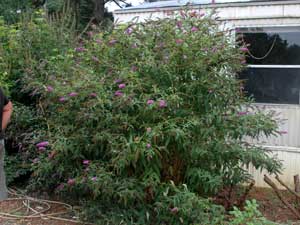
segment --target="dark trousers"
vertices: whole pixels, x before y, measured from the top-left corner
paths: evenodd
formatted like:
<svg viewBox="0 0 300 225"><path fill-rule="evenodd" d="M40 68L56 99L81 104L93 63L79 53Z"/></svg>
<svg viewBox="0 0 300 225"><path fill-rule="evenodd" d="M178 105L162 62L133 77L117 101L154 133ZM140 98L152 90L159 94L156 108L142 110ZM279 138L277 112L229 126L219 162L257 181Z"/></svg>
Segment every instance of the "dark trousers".
<svg viewBox="0 0 300 225"><path fill-rule="evenodd" d="M4 139L0 140L0 200L2 200L7 199L8 195L8 190L7 190L5 174L4 167L5 147L4 149Z"/></svg>

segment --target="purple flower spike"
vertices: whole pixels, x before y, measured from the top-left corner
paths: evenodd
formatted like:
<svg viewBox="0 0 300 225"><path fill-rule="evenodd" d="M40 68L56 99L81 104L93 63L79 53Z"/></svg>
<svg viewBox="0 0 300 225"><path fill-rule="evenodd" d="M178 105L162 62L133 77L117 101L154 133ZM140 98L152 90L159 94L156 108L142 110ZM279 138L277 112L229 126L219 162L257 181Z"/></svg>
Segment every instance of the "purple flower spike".
<svg viewBox="0 0 300 225"><path fill-rule="evenodd" d="M99 59L97 57L93 56L92 55L92 60L95 62L99 62Z"/></svg>
<svg viewBox="0 0 300 225"><path fill-rule="evenodd" d="M34 158L32 162L35 164L39 162L39 158L35 158L35 160Z"/></svg>
<svg viewBox="0 0 300 225"><path fill-rule="evenodd" d="M65 102L67 99L64 97L60 97L59 100L61 102Z"/></svg>
<svg viewBox="0 0 300 225"><path fill-rule="evenodd" d="M150 99L148 101L147 99L147 104L150 105L152 105L154 102L154 100Z"/></svg>
<svg viewBox="0 0 300 225"><path fill-rule="evenodd" d="M191 30L191 32L197 32L199 29L196 27L192 27Z"/></svg>
<svg viewBox="0 0 300 225"><path fill-rule="evenodd" d="M248 115L247 114L249 113L245 111L240 111L242 112L238 112L238 116Z"/></svg>
<svg viewBox="0 0 300 225"><path fill-rule="evenodd" d="M93 181L97 181L97 177L92 177L91 180Z"/></svg>
<svg viewBox="0 0 300 225"><path fill-rule="evenodd" d="M111 40L110 40L108 44L111 46L117 43L117 40L113 39Z"/></svg>
<svg viewBox="0 0 300 225"><path fill-rule="evenodd" d="M151 148L151 144L149 142L146 146L147 148Z"/></svg>
<svg viewBox="0 0 300 225"><path fill-rule="evenodd" d="M89 165L90 164L90 160L83 160L83 164L85 165Z"/></svg>
<svg viewBox="0 0 300 225"><path fill-rule="evenodd" d="M133 33L133 29L129 27L129 29L128 27L125 31L125 34L130 35Z"/></svg>
<svg viewBox="0 0 300 225"><path fill-rule="evenodd" d="M176 24L178 28L181 28L183 24L182 21L177 21Z"/></svg>
<svg viewBox="0 0 300 225"><path fill-rule="evenodd" d="M78 47L74 49L76 50L74 51L79 52L84 52L86 49L82 47Z"/></svg>
<svg viewBox="0 0 300 225"><path fill-rule="evenodd" d="M175 207L171 209L170 209L172 213L176 213L180 210L176 207Z"/></svg>
<svg viewBox="0 0 300 225"><path fill-rule="evenodd" d="M132 73L133 72L136 72L138 68L136 67L138 66L133 65L131 68Z"/></svg>
<svg viewBox="0 0 300 225"><path fill-rule="evenodd" d="M288 134L288 132L286 131L279 131L280 134Z"/></svg>
<svg viewBox="0 0 300 225"><path fill-rule="evenodd" d="M78 93L74 92L73 92L69 93L70 98L71 97L74 97L78 95Z"/></svg>
<svg viewBox="0 0 300 225"><path fill-rule="evenodd" d="M94 41L98 44L102 44L102 40L98 39Z"/></svg>
<svg viewBox="0 0 300 225"><path fill-rule="evenodd" d="M239 49L243 52L248 52L248 48L247 47L243 47Z"/></svg>
<svg viewBox="0 0 300 225"><path fill-rule="evenodd" d="M63 184L61 184L59 185L55 188L59 191L63 190L65 185Z"/></svg>
<svg viewBox="0 0 300 225"><path fill-rule="evenodd" d="M49 92L53 92L54 88L51 86L47 86L47 91Z"/></svg>
<svg viewBox="0 0 300 225"><path fill-rule="evenodd" d="M117 84L122 82L122 79L116 79L114 82Z"/></svg>
<svg viewBox="0 0 300 225"><path fill-rule="evenodd" d="M164 100L159 100L159 107L162 108L166 107L167 105L166 101Z"/></svg>
<svg viewBox="0 0 300 225"><path fill-rule="evenodd" d="M177 39L176 42L176 44L182 44L184 41L181 39Z"/></svg>
<svg viewBox="0 0 300 225"><path fill-rule="evenodd" d="M97 94L95 93L90 93L90 95L88 96L93 97L97 97Z"/></svg>
<svg viewBox="0 0 300 225"><path fill-rule="evenodd" d="M38 150L41 151L45 151L47 149L44 147L39 147Z"/></svg>
<svg viewBox="0 0 300 225"><path fill-rule="evenodd" d="M126 84L122 83L123 84L119 84L118 86L120 89L124 89L126 86Z"/></svg>
<svg viewBox="0 0 300 225"><path fill-rule="evenodd" d="M69 184L67 185L74 185L75 183L75 179L69 179L67 183Z"/></svg>
<svg viewBox="0 0 300 225"><path fill-rule="evenodd" d="M49 145L49 142L48 141L44 141L42 142L41 142L37 144L36 143L36 147L40 148L41 147L45 147Z"/></svg>
<svg viewBox="0 0 300 225"><path fill-rule="evenodd" d="M114 95L118 97L119 97L123 96L123 92L122 92L118 90L119 91L116 91Z"/></svg>

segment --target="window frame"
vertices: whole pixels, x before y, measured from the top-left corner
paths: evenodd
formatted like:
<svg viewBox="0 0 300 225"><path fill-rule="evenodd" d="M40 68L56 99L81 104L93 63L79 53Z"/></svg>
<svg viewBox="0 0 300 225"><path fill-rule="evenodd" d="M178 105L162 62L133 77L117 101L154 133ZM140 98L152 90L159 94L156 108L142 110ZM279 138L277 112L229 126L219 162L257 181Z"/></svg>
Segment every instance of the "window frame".
<svg viewBox="0 0 300 225"><path fill-rule="evenodd" d="M300 23L298 24L279 24L273 25L275 24L270 24L258 25L260 24L254 25L255 24L249 25L235 26L234 29L234 40L236 40L237 32L238 29L242 29L261 28L286 28L299 27L300 30ZM298 65L273 65L263 65L265 64L259 65L251 64L247 64L246 68L254 68L273 69L300 69L300 64ZM281 106L285 105L289 106L293 105L298 106L300 107L300 92L299 95L299 99L298 104L280 103L275 103L259 102L255 102L255 104L273 105L277 105Z"/></svg>

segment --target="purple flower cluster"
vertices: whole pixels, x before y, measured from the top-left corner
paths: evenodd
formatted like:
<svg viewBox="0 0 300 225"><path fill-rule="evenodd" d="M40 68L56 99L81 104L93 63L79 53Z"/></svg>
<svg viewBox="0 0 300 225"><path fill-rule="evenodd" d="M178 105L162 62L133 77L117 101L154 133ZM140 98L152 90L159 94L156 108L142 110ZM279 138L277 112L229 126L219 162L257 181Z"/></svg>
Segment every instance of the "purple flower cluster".
<svg viewBox="0 0 300 225"><path fill-rule="evenodd" d="M240 116L247 115L249 113L246 111L240 111L239 113L238 111L238 116Z"/></svg>
<svg viewBox="0 0 300 225"><path fill-rule="evenodd" d="M60 184L56 187L57 192L58 191L62 191L64 189L65 185L62 183Z"/></svg>
<svg viewBox="0 0 300 225"><path fill-rule="evenodd" d="M90 93L90 95L88 96L93 97L97 97L97 94L95 93Z"/></svg>
<svg viewBox="0 0 300 225"><path fill-rule="evenodd" d="M108 44L108 45L112 46L117 43L117 40L113 39L109 41Z"/></svg>
<svg viewBox="0 0 300 225"><path fill-rule="evenodd" d="M97 39L94 41L98 44L102 44L102 40L98 39Z"/></svg>
<svg viewBox="0 0 300 225"><path fill-rule="evenodd" d="M55 89L51 86L47 86L47 91L49 92L53 92L54 90Z"/></svg>
<svg viewBox="0 0 300 225"><path fill-rule="evenodd" d="M114 95L118 97L124 96L123 95L123 91L122 93L119 89L118 91L116 91Z"/></svg>
<svg viewBox="0 0 300 225"><path fill-rule="evenodd" d="M147 99L147 104L150 105L154 104L154 100L150 99L148 101Z"/></svg>
<svg viewBox="0 0 300 225"><path fill-rule="evenodd" d="M46 150L46 147L38 147L38 149L41 153L42 152Z"/></svg>
<svg viewBox="0 0 300 225"><path fill-rule="evenodd" d="M198 28L193 26L191 29L191 32L197 32L199 29Z"/></svg>
<svg viewBox="0 0 300 225"><path fill-rule="evenodd" d="M138 68L136 67L138 66L133 65L131 68L132 73L133 72L136 72Z"/></svg>
<svg viewBox="0 0 300 225"><path fill-rule="evenodd" d="M73 92L69 93L70 98L71 97L74 97L78 95L78 93L76 92Z"/></svg>
<svg viewBox="0 0 300 225"><path fill-rule="evenodd" d="M241 46L240 51L244 52L248 52L248 48L246 47L242 47Z"/></svg>
<svg viewBox="0 0 300 225"><path fill-rule="evenodd" d="M183 43L184 41L181 39L176 39L175 41L177 45L178 43L178 45Z"/></svg>
<svg viewBox="0 0 300 225"><path fill-rule="evenodd" d="M171 212L175 214L176 213L180 210L176 207L173 208L169 210L171 211Z"/></svg>
<svg viewBox="0 0 300 225"><path fill-rule="evenodd" d="M130 27L129 27L125 30L125 34L130 35L133 33L133 29Z"/></svg>
<svg viewBox="0 0 300 225"><path fill-rule="evenodd" d="M59 102L63 103L63 102L67 101L67 98L65 97L60 97L59 100Z"/></svg>
<svg viewBox="0 0 300 225"><path fill-rule="evenodd" d="M122 83L117 86L121 89L124 89L126 86L126 84L124 83Z"/></svg>
<svg viewBox="0 0 300 225"><path fill-rule="evenodd" d="M78 47L74 49L76 50L74 51L79 52L83 52L87 50L83 47Z"/></svg>
<svg viewBox="0 0 300 225"><path fill-rule="evenodd" d="M69 180L68 178L68 182L67 180L68 185L74 185L76 183L75 179L70 178Z"/></svg>
<svg viewBox="0 0 300 225"><path fill-rule="evenodd" d="M114 82L117 84L122 82L122 79L116 79Z"/></svg>
<svg viewBox="0 0 300 225"><path fill-rule="evenodd" d="M177 27L180 28L181 28L183 24L182 21L177 21L176 24Z"/></svg>
<svg viewBox="0 0 300 225"><path fill-rule="evenodd" d="M37 144L36 143L36 147L41 148L39 147L44 147L44 148L49 145L49 142L48 141L45 141L41 142Z"/></svg>
<svg viewBox="0 0 300 225"><path fill-rule="evenodd" d="M160 100L159 99L158 104L160 108L164 108L167 107L167 102L164 100ZM155 103L156 102L152 99L148 99L150 100L147 100L147 105L151 105Z"/></svg>
<svg viewBox="0 0 300 225"><path fill-rule="evenodd" d="M90 160L83 160L83 164L85 165L89 165L90 164Z"/></svg>
<svg viewBox="0 0 300 225"><path fill-rule="evenodd" d="M164 100L159 100L159 107L162 108L166 107L167 105L166 101Z"/></svg>
<svg viewBox="0 0 300 225"><path fill-rule="evenodd" d="M92 56L92 59L93 61L98 63L99 61L99 60L96 56Z"/></svg>

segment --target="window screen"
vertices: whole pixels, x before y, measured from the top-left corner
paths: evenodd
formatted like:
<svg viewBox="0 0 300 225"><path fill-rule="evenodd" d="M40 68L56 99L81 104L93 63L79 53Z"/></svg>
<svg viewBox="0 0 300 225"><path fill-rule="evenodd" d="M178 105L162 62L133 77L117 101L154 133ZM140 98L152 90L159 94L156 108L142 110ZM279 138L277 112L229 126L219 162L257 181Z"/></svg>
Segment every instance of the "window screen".
<svg viewBox="0 0 300 225"><path fill-rule="evenodd" d="M241 79L245 80L245 88L246 94L253 97L258 102L267 103L296 104L300 104L299 96L300 88L300 27L277 27L273 28L244 28L240 29L238 37L248 44L249 53L246 58L248 65L248 69L239 74Z"/></svg>

